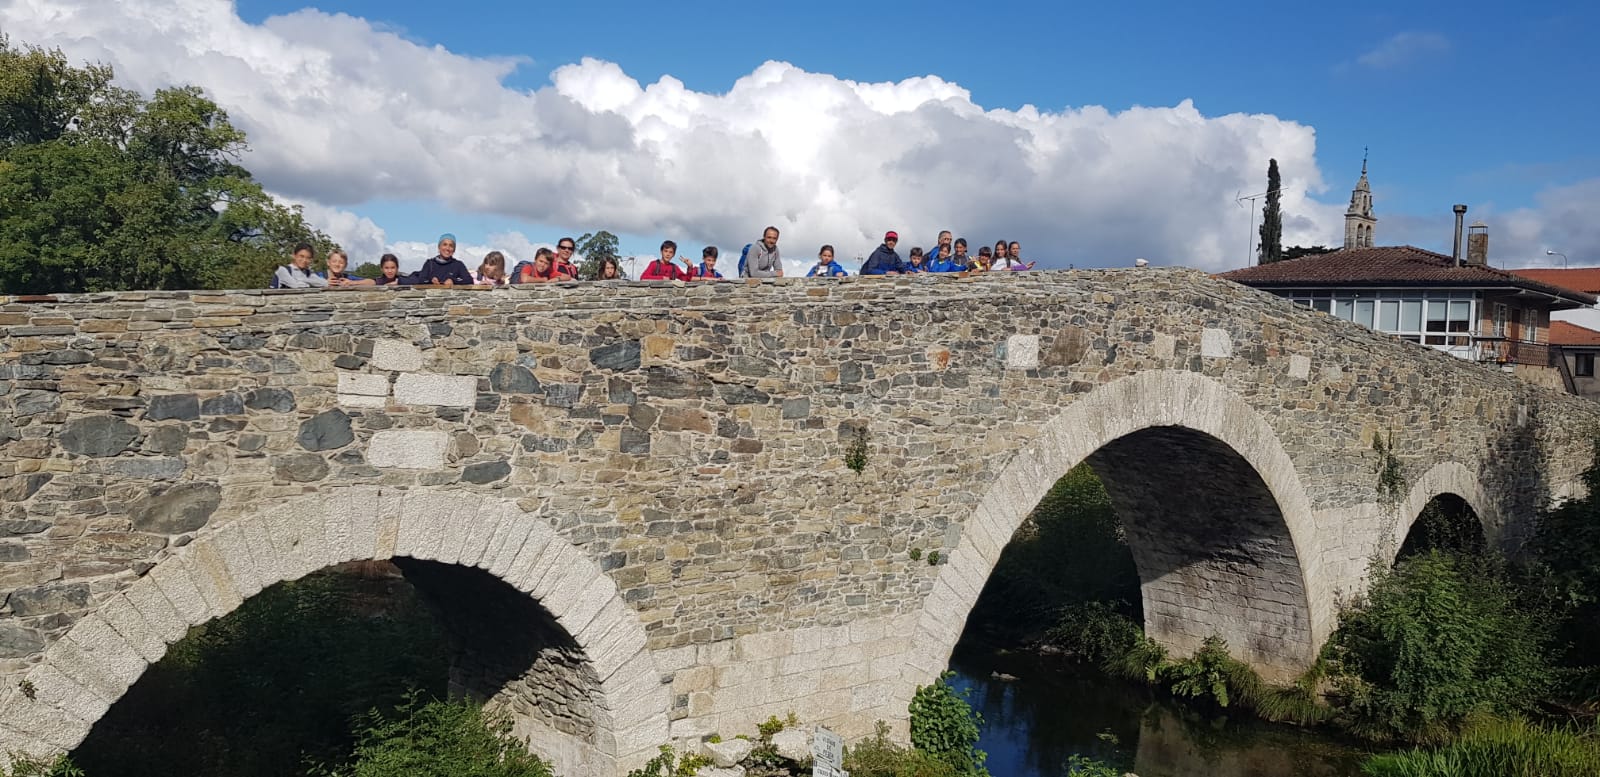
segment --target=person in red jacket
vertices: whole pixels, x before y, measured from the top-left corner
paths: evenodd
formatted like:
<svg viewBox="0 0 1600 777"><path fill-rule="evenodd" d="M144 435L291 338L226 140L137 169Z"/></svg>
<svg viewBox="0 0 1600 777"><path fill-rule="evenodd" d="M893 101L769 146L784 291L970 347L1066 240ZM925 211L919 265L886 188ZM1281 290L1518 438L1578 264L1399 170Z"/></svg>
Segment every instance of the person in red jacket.
<svg viewBox="0 0 1600 777"><path fill-rule="evenodd" d="M678 280L686 282L692 280L693 276L689 270L678 266L674 262L677 247L674 241L668 240L662 243L660 249L660 258L651 262L640 276L640 280Z"/></svg>

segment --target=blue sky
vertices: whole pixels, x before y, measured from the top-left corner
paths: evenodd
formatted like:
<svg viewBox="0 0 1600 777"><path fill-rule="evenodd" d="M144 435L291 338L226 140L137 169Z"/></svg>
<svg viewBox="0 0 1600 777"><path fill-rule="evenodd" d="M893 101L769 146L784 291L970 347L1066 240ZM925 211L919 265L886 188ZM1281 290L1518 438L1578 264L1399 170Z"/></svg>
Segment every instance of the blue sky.
<svg viewBox="0 0 1600 777"><path fill-rule="evenodd" d="M1465 201L1490 222L1508 264L1528 263L1553 246L1600 263L1600 229L1582 222L1588 204L1600 205L1600 154L1589 140L1600 125L1600 102L1592 98L1600 60L1591 39L1600 26L1600 5L1574 3L1004 3L697 3L518 3L345 0L240 0L225 12L212 0L183 0L167 13L191 16L122 44L108 28L41 40L102 57L145 80L194 80L214 91L249 131L260 155L247 161L269 187L320 215L326 209L373 223L387 243L426 242L443 229L485 236L516 233L534 244L616 222L629 251L650 253L662 236L733 243L786 216L808 242L849 225L839 242L869 246L884 227L928 231L947 220L971 220L975 241L997 232L1051 247L1046 264L1120 264L1119 239L1160 263L1189 263L1211 269L1242 264L1249 215L1230 200L1265 188L1265 157L1274 156L1310 190L1288 207L1305 216L1288 241L1331 242L1367 146L1379 219L1378 241L1448 249L1450 204ZM243 96L230 105L230 70L151 54L148 37L179 35L189 46L206 38L208 24L217 28L217 48L272 76L273 58L238 54L237 29L312 51L362 47L375 36L393 32L415 47L383 51L399 68L409 59L448 57L440 69L515 61L476 87L486 98L485 116L524 115L499 105L533 93L543 102L527 115L548 118L546 93L562 91L595 115L608 108L582 94L586 84L677 79L686 93L726 99L719 110L773 110L791 124L809 121L783 107L797 92L768 92L747 104L727 94L769 60L788 62L806 73L920 94L922 75L964 90L974 110L1011 112L1030 104L1045 114L1105 113L1114 119L1137 106L1173 110L1189 99L1211 138L1148 169L1124 191L1115 168L1140 162L1140 149L1190 144L1182 110L1152 113L1143 124L1106 122L1059 133L1031 150L1036 192L986 208L1011 160L999 157L888 190L895 206L854 223L846 216L769 204L745 226L708 205L673 214L671 204L686 199L681 180L656 193L622 160L613 159L615 180L592 202L521 203L516 182L498 182L497 196L470 197L473 184L496 171L463 170L465 179L405 193L383 186L334 186L290 162L273 159L273 118ZM894 125L840 123L834 144L886 143L884 176L926 159L928 171L996 144L994 121L976 129L921 112L907 130L923 140L897 144ZM744 163L734 146L720 170L697 156L658 154L672 175L719 189ZM825 171L786 183L803 195L842 188L839 211L863 212L855 182ZM621 72L590 74L576 86L552 87L553 73L589 57L615 64ZM1132 209L1146 203L1155 215L1071 218L1098 196ZM545 190L539 154L558 154L559 146L529 146L529 190ZM636 136L647 134L652 106L624 108ZM14 6L0 15L26 41L30 19ZM376 85L368 73L363 85L416 99L403 79ZM348 99L329 99L359 132L364 118ZM1182 168L1181 185L1163 187L1161 165ZM321 110L299 93L278 103L305 106L312 122ZM1077 178L1096 165L1098 145L1114 168ZM1238 130L1227 117L1235 114L1268 118ZM1052 166L1038 160L1064 144L1074 146ZM1158 220L1181 209L1195 212L1188 221ZM578 141L587 144L595 117L587 115ZM91 0L40 0L71 8ZM437 140L416 142L424 156ZM774 141L773 158L791 153Z"/></svg>

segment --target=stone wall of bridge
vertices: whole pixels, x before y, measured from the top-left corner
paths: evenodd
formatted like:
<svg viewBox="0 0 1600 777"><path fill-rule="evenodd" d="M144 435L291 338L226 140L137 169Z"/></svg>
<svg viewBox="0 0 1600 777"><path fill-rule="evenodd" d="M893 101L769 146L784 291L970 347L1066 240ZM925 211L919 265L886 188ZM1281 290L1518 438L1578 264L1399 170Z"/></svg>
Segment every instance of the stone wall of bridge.
<svg viewBox="0 0 1600 777"><path fill-rule="evenodd" d="M1153 635L1181 650L1216 632L1265 672L1283 677L1306 663L1332 626L1337 598L1359 588L1367 559L1397 545L1419 506L1438 492L1459 493L1483 517L1494 540L1514 547L1540 501L1572 493L1600 408L1188 270L1137 270L710 284L551 285L513 290L126 293L39 300L0 298L0 496L0 747L69 749L126 686L188 624L225 613L259 587L342 560L398 557L477 567L536 600L559 627L539 642L559 647L507 672L507 705L575 741L566 756L600 774L650 755L657 740L743 730L785 711L861 734L877 719L902 721L911 690L941 668L999 551L1053 480L1084 459L1103 474L1131 531ZM1379 494L1372 437L1391 439L1407 481L1403 498ZM596 689L594 709L577 709L566 686L532 670L557 664ZM844 466L857 429L866 429L866 470ZM333 537L338 550L284 562ZM912 549L941 551L938 565L911 558ZM26 700L16 686L25 677L43 692Z"/></svg>

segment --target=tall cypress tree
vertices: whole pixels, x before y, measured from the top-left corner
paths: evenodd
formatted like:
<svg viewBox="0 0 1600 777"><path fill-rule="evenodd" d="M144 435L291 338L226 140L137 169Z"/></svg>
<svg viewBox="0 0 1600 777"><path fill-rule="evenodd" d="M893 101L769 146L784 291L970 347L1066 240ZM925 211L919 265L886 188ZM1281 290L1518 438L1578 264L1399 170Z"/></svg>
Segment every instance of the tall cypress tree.
<svg viewBox="0 0 1600 777"><path fill-rule="evenodd" d="M1266 264L1282 260L1282 218L1280 202L1280 190L1281 182L1276 159L1269 159L1268 184L1262 222L1260 229L1259 264Z"/></svg>

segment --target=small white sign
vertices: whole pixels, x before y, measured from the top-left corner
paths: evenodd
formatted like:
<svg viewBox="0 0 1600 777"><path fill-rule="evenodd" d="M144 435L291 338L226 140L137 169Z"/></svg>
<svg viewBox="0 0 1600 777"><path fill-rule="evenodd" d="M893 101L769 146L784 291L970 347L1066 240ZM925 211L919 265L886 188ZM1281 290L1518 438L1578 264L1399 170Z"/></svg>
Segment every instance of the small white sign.
<svg viewBox="0 0 1600 777"><path fill-rule="evenodd" d="M843 740L833 732L820 726L815 729L813 740L813 777L848 777L848 772L843 771Z"/></svg>

